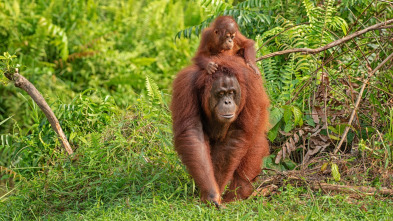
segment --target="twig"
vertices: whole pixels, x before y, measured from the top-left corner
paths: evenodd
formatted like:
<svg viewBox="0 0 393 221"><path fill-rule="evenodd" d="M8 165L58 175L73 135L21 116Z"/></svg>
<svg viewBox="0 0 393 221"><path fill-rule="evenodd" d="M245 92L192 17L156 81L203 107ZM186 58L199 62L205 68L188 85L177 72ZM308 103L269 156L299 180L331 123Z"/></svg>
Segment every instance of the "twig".
<svg viewBox="0 0 393 221"><path fill-rule="evenodd" d="M367 85L370 78L371 77L388 61L393 58L393 53L390 55L384 60L370 73L368 77L365 81L362 86L355 104L355 106L351 114L350 118L339 143L336 147L333 153L336 154L340 148L342 144L346 138L348 132L350 128L349 126L351 125L354 118L356 114L357 109L360 103L361 98L366 86Z"/></svg>
<svg viewBox="0 0 393 221"><path fill-rule="evenodd" d="M311 187L313 190L317 190L321 189L325 192L326 190L330 191L334 191L346 193L360 193L358 192L365 194L373 194L378 193L384 195L393 195L393 190L383 187L379 189L371 187L361 186L359 186L337 185L324 183L320 183L316 184L312 184Z"/></svg>
<svg viewBox="0 0 393 221"><path fill-rule="evenodd" d="M386 26L389 24L393 23L393 19L392 19L376 24L362 30L356 32L341 39L332 42L322 47L314 49L306 48L298 48L281 51L276 52L272 53L259 57L256 61L258 61L272 57L280 55L292 53L301 52L308 54L315 54L326 50L346 42L369 31L381 29L392 28L392 26Z"/></svg>
<svg viewBox="0 0 393 221"><path fill-rule="evenodd" d="M8 73L3 74L10 80L15 82L15 86L22 89L27 92L44 113L46 117L50 123L53 129L58 135L63 147L64 147L68 154L73 154L73 151L60 125L58 120L53 112L43 97L40 93L35 87L35 86L19 73L19 71L16 67L14 74Z"/></svg>

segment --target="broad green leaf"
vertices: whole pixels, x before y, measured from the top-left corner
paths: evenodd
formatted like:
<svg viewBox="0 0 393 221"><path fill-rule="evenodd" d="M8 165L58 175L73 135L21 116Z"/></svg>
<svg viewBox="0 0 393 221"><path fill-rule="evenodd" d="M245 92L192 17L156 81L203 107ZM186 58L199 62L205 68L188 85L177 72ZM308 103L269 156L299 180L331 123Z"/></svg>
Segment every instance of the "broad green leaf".
<svg viewBox="0 0 393 221"><path fill-rule="evenodd" d="M340 138L331 134L329 134L330 139L339 141L340 139Z"/></svg>
<svg viewBox="0 0 393 221"><path fill-rule="evenodd" d="M289 109L288 106L283 106L284 110L284 122L287 123L290 121L292 114L290 107Z"/></svg>
<svg viewBox="0 0 393 221"><path fill-rule="evenodd" d="M296 165L296 163L289 159L285 159L282 163L282 164L285 168L287 170L291 170L295 169Z"/></svg>
<svg viewBox="0 0 393 221"><path fill-rule="evenodd" d="M276 126L269 130L268 135L268 139L272 142L274 141L278 134L279 126L280 125L276 125Z"/></svg>
<svg viewBox="0 0 393 221"><path fill-rule="evenodd" d="M300 118L300 120L299 120L298 124L300 127L303 126L303 122L304 124L303 119L304 118Z"/></svg>
<svg viewBox="0 0 393 221"><path fill-rule="evenodd" d="M339 172L339 170L337 164L333 163L332 164L331 168L332 172L332 175L335 180L336 181L340 181L340 176L341 176Z"/></svg>
<svg viewBox="0 0 393 221"><path fill-rule="evenodd" d="M338 131L336 130L337 129L332 126L328 126L328 129L333 132L337 134L338 134Z"/></svg>
<svg viewBox="0 0 393 221"><path fill-rule="evenodd" d="M271 128L275 127L278 122L282 119L283 115L282 110L281 108L276 108L276 107L272 110L271 110L269 118L270 128Z"/></svg>
<svg viewBox="0 0 393 221"><path fill-rule="evenodd" d="M291 131L294 127L294 124L291 122L289 122L285 124L284 131L287 132Z"/></svg>
<svg viewBox="0 0 393 221"><path fill-rule="evenodd" d="M292 110L294 117L295 125L299 123L300 119L302 118L302 114L301 110L297 107L296 106L292 106Z"/></svg>

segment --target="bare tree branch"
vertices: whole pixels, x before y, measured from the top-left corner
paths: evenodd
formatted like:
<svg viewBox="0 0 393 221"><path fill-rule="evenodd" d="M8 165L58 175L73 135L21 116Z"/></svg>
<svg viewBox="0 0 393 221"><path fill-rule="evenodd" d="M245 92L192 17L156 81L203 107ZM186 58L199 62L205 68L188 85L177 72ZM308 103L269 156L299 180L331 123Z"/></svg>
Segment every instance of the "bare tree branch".
<svg viewBox="0 0 393 221"><path fill-rule="evenodd" d="M16 67L16 72L13 74L9 73L5 73L5 76L10 80L15 82L15 86L22 89L27 92L44 113L46 117L50 123L53 129L58 135L63 147L64 147L68 154L73 154L73 151L60 125L58 120L53 112L41 94L35 87L35 86L19 73L19 71Z"/></svg>
<svg viewBox="0 0 393 221"><path fill-rule="evenodd" d="M393 19L392 19L376 24L364 29L353 33L341 39L332 42L322 47L314 49L306 48L298 48L281 51L276 52L272 53L259 57L256 61L258 61L272 57L291 53L301 52L307 54L315 54L331 48L346 42L352 39L365 33L373 30L384 29L393 28L393 24L389 26L387 25L393 23Z"/></svg>
<svg viewBox="0 0 393 221"><path fill-rule="evenodd" d="M355 106L351 114L350 118L339 143L336 147L333 153L336 154L340 148L342 144L346 138L348 132L350 128L349 126L351 125L354 118L362 97L364 91L366 86L367 85L370 78L387 62L393 58L393 53L390 55L384 60L370 73L368 77L365 81L362 86L355 104Z"/></svg>
<svg viewBox="0 0 393 221"><path fill-rule="evenodd" d="M313 190L317 190L321 189L325 191L327 190L329 191L333 191L347 193L353 193L370 194L374 194L378 193L384 195L388 195L392 196L393 194L393 190L383 187L379 189L371 187L365 186L355 186L339 185L324 183L317 183L310 186Z"/></svg>

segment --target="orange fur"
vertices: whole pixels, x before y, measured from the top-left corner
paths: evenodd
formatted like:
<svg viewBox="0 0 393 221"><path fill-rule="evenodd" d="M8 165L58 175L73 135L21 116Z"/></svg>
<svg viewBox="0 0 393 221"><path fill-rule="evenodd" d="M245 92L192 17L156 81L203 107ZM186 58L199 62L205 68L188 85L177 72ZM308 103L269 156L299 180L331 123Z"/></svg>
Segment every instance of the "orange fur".
<svg viewBox="0 0 393 221"><path fill-rule="evenodd" d="M252 193L253 189L252 183L260 172L262 164L262 158L269 154L269 148L266 136L269 114L268 110L269 100L263 88L261 77L254 74L253 70L249 68L243 59L237 56L227 56L223 55L212 58L218 65L218 70L214 75L201 74L202 70L195 65L191 65L178 73L173 85L173 91L171 107L173 123L174 140L175 148L186 167L200 189L202 200L221 203L221 195L226 185L231 182L229 189L224 195L225 202L237 199L245 199ZM212 83L222 75L228 75L235 76L240 85L241 95L237 118L230 126L226 136L219 140L214 139L211 134L206 132L206 122L211 116L208 105Z"/></svg>

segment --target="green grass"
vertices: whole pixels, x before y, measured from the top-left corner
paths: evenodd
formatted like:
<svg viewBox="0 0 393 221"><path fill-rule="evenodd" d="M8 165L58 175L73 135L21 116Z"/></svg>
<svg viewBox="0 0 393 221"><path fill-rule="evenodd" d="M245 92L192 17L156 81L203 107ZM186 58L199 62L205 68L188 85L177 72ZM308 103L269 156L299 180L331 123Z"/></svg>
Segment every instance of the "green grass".
<svg viewBox="0 0 393 221"><path fill-rule="evenodd" d="M306 219L313 220L351 220L355 219L388 220L393 216L392 210L392 201L378 201L372 198L365 199L360 202L355 202L349 201L347 196L318 196L318 199L312 200L301 195L297 195L299 191L289 191L281 194L270 199L260 198L255 198L244 201L228 204L225 209L218 210L202 205L197 200L171 200L161 199L159 196L152 199L140 200L128 205L123 200L107 208L102 209L98 208L92 208L85 213L81 214L64 213L58 218L73 220L77 218L104 220L110 219L121 220L228 220L302 220Z"/></svg>
<svg viewBox="0 0 393 221"><path fill-rule="evenodd" d="M173 149L170 125L170 115L165 103L149 99L140 99L137 103L121 116L114 114L103 115L100 110L106 111L115 107L102 101L102 105L86 102L76 103L81 109L83 105L95 108L95 114L81 115L79 119L72 119L86 125L98 114L108 121L105 127L98 123L88 125L92 128L88 131L80 129L80 133L73 140L74 147L78 147L75 156L69 157L60 148L55 148L51 156L46 158L45 164L39 164L39 168L10 168L26 178L17 181L13 191L9 196L0 198L0 220L7 220L205 220L333 220L337 219L346 220L360 219L387 220L393 216L393 199L382 199L371 196L355 199L347 195L324 195L300 187L296 188L289 185L281 188L278 193L270 197L253 197L247 200L227 204L225 209L219 210L200 203L197 189ZM32 140L38 139L39 134L33 134ZM80 100L85 101L83 95Z"/></svg>
<svg viewBox="0 0 393 221"><path fill-rule="evenodd" d="M4 207L0 217L6 220L10 219L21 220L31 219L54 220L169 220L292 220L352 220L357 219L380 220L390 220L393 215L393 203L391 199L378 200L371 196L359 200L355 200L345 195L323 196L318 193L311 193L302 188L289 188L281 193L270 198L256 197L246 200L228 204L225 209L217 210L200 203L197 197L184 194L183 190L170 192L169 188L161 192L156 189L141 190L145 186L138 186L137 191L132 191L130 187L127 191L121 192L122 197L111 191L98 193L95 197L82 211L75 201L74 207L63 211L59 210L50 212L48 208L41 212L36 211L38 204L47 207L54 203L62 204L57 199L51 202L38 200L34 202L18 202L18 205L10 203ZM155 185L160 185L164 181L155 181ZM113 181L112 185L116 185L117 181Z"/></svg>

